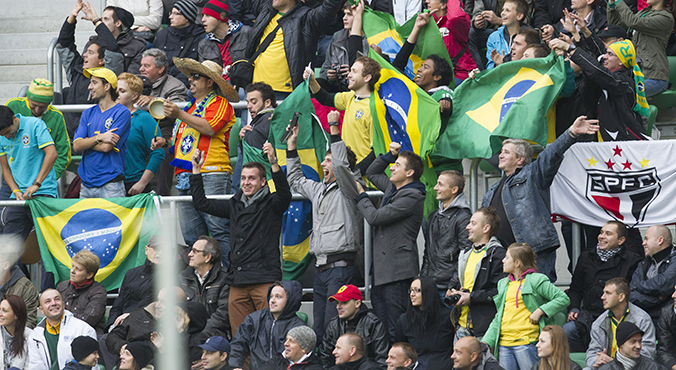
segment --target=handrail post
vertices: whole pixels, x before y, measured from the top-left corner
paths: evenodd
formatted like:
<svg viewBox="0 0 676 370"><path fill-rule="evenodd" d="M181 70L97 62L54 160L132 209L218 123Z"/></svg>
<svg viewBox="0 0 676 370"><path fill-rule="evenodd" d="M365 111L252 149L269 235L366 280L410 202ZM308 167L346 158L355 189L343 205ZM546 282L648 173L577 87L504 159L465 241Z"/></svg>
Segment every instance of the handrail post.
<svg viewBox="0 0 676 370"><path fill-rule="evenodd" d="M478 194L478 171L481 158L474 158L471 163L470 170L470 207L473 211L477 210L479 205Z"/></svg>
<svg viewBox="0 0 676 370"><path fill-rule="evenodd" d="M56 37L51 40L51 41L48 47L47 54L47 79L54 84L55 83L54 78L54 53L57 42L57 38Z"/></svg>
<svg viewBox="0 0 676 370"><path fill-rule="evenodd" d="M571 256L572 260L571 262L572 270L575 271L576 265L578 260L581 253L581 225L576 222L572 222L572 251Z"/></svg>
<svg viewBox="0 0 676 370"><path fill-rule="evenodd" d="M371 283L370 272L370 267L372 263L372 232L371 225L364 218L364 288L365 296L366 300L370 300L371 296L370 287Z"/></svg>

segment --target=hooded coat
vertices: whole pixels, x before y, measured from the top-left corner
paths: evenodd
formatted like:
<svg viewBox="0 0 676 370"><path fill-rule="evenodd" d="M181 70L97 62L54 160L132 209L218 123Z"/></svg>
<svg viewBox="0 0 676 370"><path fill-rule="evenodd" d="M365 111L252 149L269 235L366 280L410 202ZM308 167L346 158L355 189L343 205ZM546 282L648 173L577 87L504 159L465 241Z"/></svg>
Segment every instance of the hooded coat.
<svg viewBox="0 0 676 370"><path fill-rule="evenodd" d="M229 359L229 363L232 368L242 368L245 359L251 355L250 369L258 369L270 359L284 351L284 344L287 332L294 327L306 325L295 313L300 309L302 294L302 284L297 281L282 281L281 285L287 293L287 301L276 321L268 308L259 310L248 315L238 328L231 343L231 351ZM274 284L268 290L267 297L269 301Z"/></svg>

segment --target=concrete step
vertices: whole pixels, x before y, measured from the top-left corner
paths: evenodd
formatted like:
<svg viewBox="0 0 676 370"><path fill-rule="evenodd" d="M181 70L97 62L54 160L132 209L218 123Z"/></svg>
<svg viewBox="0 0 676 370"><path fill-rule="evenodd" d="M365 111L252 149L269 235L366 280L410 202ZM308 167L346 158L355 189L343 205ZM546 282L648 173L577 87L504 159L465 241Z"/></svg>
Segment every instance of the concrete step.
<svg viewBox="0 0 676 370"><path fill-rule="evenodd" d="M5 104L9 99L17 96L22 87L28 85L28 83L18 82L0 82L0 104Z"/></svg>
<svg viewBox="0 0 676 370"><path fill-rule="evenodd" d="M3 76L2 82L17 83L25 81L29 82L38 77L47 77L47 69L46 64L27 64L25 65L0 65L0 76Z"/></svg>
<svg viewBox="0 0 676 370"><path fill-rule="evenodd" d="M38 22L27 22L26 18L18 17L14 17L8 18L4 17L0 17L0 34L29 33L54 33L56 37L66 18L66 13L62 16L55 17L52 15L41 17ZM77 29L83 31L93 32L94 28L93 24L88 21L79 20L77 24Z"/></svg>
<svg viewBox="0 0 676 370"><path fill-rule="evenodd" d="M30 1L0 0L0 9L4 10L0 20L16 18L21 19L29 23L39 23L42 17L59 17L63 20L69 15L75 4L75 0L56 0L29 2ZM97 0L92 0L91 4L99 16L101 15L101 1Z"/></svg>

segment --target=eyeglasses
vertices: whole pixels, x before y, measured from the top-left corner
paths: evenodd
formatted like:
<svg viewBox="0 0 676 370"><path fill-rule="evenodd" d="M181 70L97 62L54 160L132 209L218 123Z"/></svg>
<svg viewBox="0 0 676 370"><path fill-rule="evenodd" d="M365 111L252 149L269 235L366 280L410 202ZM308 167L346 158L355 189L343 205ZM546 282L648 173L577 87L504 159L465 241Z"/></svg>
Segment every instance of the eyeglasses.
<svg viewBox="0 0 676 370"><path fill-rule="evenodd" d="M190 250L190 252L192 252L196 254L196 253L200 253L204 254L205 250L200 250L193 247L191 247Z"/></svg>
<svg viewBox="0 0 676 370"><path fill-rule="evenodd" d="M203 78L207 78L207 77L198 73L193 73L189 75L189 78L192 78L193 80L197 80L203 77Z"/></svg>
<svg viewBox="0 0 676 370"><path fill-rule="evenodd" d="M176 16L181 15L183 14L178 11L171 11L170 15Z"/></svg>
<svg viewBox="0 0 676 370"><path fill-rule="evenodd" d="M419 288L412 288L410 289L409 290L409 294L411 294L416 293L416 294L421 292L421 289Z"/></svg>

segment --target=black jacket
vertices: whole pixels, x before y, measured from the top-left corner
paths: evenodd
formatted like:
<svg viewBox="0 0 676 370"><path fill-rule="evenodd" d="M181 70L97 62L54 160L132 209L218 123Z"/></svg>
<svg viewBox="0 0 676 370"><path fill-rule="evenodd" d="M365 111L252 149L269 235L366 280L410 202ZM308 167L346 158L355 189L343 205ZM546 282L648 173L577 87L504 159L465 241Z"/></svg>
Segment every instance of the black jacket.
<svg viewBox="0 0 676 370"><path fill-rule="evenodd" d="M190 176L190 182L193 204L196 210L205 212L220 217L230 218L230 243L231 249L229 257L230 263L225 282L229 285L240 286L256 284L270 283L282 279L279 245L284 211L288 209L291 199L291 192L284 171L272 172L272 178L275 184L276 192L267 194L246 208L242 200L243 193L241 189L229 200L207 200L204 193L202 176ZM266 186L260 191L269 191Z"/></svg>
<svg viewBox="0 0 676 370"><path fill-rule="evenodd" d="M195 273L195 269L191 267L187 267L179 276L179 285L186 295L188 301L193 301L202 304L206 309L208 317L203 332L207 334L207 338L213 336L221 336L226 337L230 330L230 326L228 314L228 307L229 287L225 281L226 277L226 272L218 260L209 272L204 284L200 285L199 281Z"/></svg>
<svg viewBox="0 0 676 370"><path fill-rule="evenodd" d="M381 370L381 367L375 362L371 360L364 356L356 361L348 362L338 365L331 367L331 370Z"/></svg>
<svg viewBox="0 0 676 370"><path fill-rule="evenodd" d="M389 349L389 335L386 329L374 313L370 310L362 303L360 309L352 320L347 320L341 319L337 316L331 319L326 328L318 353L323 366L327 369L335 365L335 358L332 353L339 337L348 332L354 332L360 335L364 339L365 347L365 357L370 359L385 367Z"/></svg>
<svg viewBox="0 0 676 370"><path fill-rule="evenodd" d="M94 281L90 284L77 288L69 281L64 281L58 284L57 289L61 295L64 304L64 308L72 312L75 317L86 322L95 329L98 335L102 335L105 324L105 310L107 295L106 289L99 283Z"/></svg>
<svg viewBox="0 0 676 370"><path fill-rule="evenodd" d="M582 370L581 366L574 361L572 360L570 360L570 370ZM540 368L540 366L541 360L539 360L535 363L534 363L530 370L539 370Z"/></svg>
<svg viewBox="0 0 676 370"><path fill-rule="evenodd" d="M641 355L633 369L634 370L667 370L665 367L656 362L656 361L642 355ZM613 360L599 367L598 370L625 370L624 366L616 359Z"/></svg>
<svg viewBox="0 0 676 370"><path fill-rule="evenodd" d="M290 366L290 362L280 354L277 354L260 367L259 370L323 370L318 358L312 353L305 361L298 363L294 364Z"/></svg>
<svg viewBox="0 0 676 370"><path fill-rule="evenodd" d="M674 307L673 303L662 308L661 314L656 329L657 343L656 358L658 362L670 369L676 364L676 314L674 311Z"/></svg>
<svg viewBox="0 0 676 370"><path fill-rule="evenodd" d="M313 8L306 6L302 1L298 1L295 6L281 17L278 22L284 35L284 47L293 87L298 86L303 80L302 76L304 68L313 60L316 53L318 39L323 34L325 29L335 17L344 2L343 0L324 0L319 7ZM258 15L251 30L251 40L246 55L247 59L252 56L260 43L264 30L273 17L278 13L272 6L272 0L251 0L251 7L252 13Z"/></svg>
<svg viewBox="0 0 676 370"><path fill-rule="evenodd" d="M571 0L533 0L534 6L533 26L538 29L545 25L550 25L554 26L561 23L559 21L563 16L563 9L569 9L571 4ZM558 33L553 34L558 36Z"/></svg>
<svg viewBox="0 0 676 370"><path fill-rule="evenodd" d="M258 369L271 358L284 351L284 344L287 332L294 327L306 325L295 313L300 309L302 294L302 284L297 281L282 281L281 283L287 294L287 302L276 321L268 308L256 311L248 315L238 328L231 343L232 350L229 359L229 363L232 368L242 368L245 359L251 354L250 369ZM274 286L270 286L267 297L269 302L270 294Z"/></svg>
<svg viewBox="0 0 676 370"><path fill-rule="evenodd" d="M453 362L451 358L453 350L453 341L455 332L450 317L450 311L444 307L438 315L436 322L429 325L422 335L421 335L405 321L405 313L399 317L396 327L395 342L406 342L410 344L415 348L419 358L425 361L428 365L430 369L439 370L451 370L453 366Z"/></svg>
<svg viewBox="0 0 676 370"><path fill-rule="evenodd" d="M632 70L624 67L612 72L605 68L591 53L579 47L570 59L581 68L584 74L585 82L580 93L586 107L587 115L590 119L595 118L599 119L601 137L605 141L647 140L647 136L644 129L641 116L633 110L636 103L636 97L635 84Z"/></svg>
<svg viewBox="0 0 676 370"><path fill-rule="evenodd" d="M596 35L604 28L608 25L607 17L605 13L605 3L600 2L598 6L594 9L592 19L592 24L587 26L590 31L591 31L592 35L589 39ZM565 34L569 34L563 27L558 19L555 23L551 23L554 29L554 35L559 35L560 31ZM538 17L536 12L535 19L537 23ZM536 10L537 8L537 2L542 0L536 0ZM562 0L567 1L569 5L571 0ZM584 37L582 33L580 37ZM605 48L602 52L605 53ZM563 17L560 14L559 17Z"/></svg>
<svg viewBox="0 0 676 370"><path fill-rule="evenodd" d="M80 364L74 360L70 361L72 362L67 363L65 367L61 370L90 370L93 368L91 367Z"/></svg>
<svg viewBox="0 0 676 370"><path fill-rule="evenodd" d="M131 312L129 316L119 325L109 332L106 341L106 346L111 353L118 356L121 348L125 344L136 341L142 341L153 348L155 347L150 340L150 336L152 332L157 331L156 307L157 303L154 302L145 307L137 309Z"/></svg>
<svg viewBox="0 0 676 370"><path fill-rule="evenodd" d="M119 289L119 293L112 306L109 313L107 326L111 326L120 314L128 313L136 309L144 307L154 301L155 294L153 288L155 265L146 259L144 265L138 266L127 271Z"/></svg>
<svg viewBox="0 0 676 370"><path fill-rule="evenodd" d="M133 37L133 30L120 34L116 40L120 50L124 56L124 71L136 75L140 75L140 70L142 55L146 48L146 43Z"/></svg>
<svg viewBox="0 0 676 370"><path fill-rule="evenodd" d="M652 256L645 257L638 265L632 277L630 285L631 288L630 301L645 310L655 322L659 317L663 307L673 307L674 302L671 298L676 282L676 248L672 245L659 252ZM649 268L654 263L660 263L657 269L657 275L649 280L646 276Z"/></svg>
<svg viewBox="0 0 676 370"><path fill-rule="evenodd" d="M425 250L420 275L433 277L439 290L459 289L458 258L461 251L472 248L473 244L468 238L468 233L466 229L472 214L464 193L460 193L446 209L437 209L430 215L425 240Z"/></svg>

